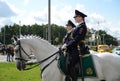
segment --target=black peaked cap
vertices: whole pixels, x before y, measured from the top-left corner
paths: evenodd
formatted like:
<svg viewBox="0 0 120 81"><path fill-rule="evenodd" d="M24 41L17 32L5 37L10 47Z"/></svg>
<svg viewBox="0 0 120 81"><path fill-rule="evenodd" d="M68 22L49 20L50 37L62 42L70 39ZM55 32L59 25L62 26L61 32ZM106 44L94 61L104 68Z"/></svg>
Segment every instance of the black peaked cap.
<svg viewBox="0 0 120 81"><path fill-rule="evenodd" d="M67 24L66 25L66 26L71 25L72 27L76 27L71 20L68 20Z"/></svg>
<svg viewBox="0 0 120 81"><path fill-rule="evenodd" d="M87 17L87 15L77 10L75 10L75 14L74 19L76 16L80 16L84 18L85 17Z"/></svg>

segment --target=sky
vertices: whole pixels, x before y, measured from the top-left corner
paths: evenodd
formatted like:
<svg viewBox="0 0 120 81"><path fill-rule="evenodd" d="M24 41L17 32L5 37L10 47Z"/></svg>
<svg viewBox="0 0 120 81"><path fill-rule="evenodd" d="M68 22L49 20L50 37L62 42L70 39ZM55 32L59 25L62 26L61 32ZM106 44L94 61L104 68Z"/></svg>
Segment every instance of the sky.
<svg viewBox="0 0 120 81"><path fill-rule="evenodd" d="M101 30L101 29L105 31L109 34L119 39L120 39L120 28L119 30L120 24L120 4L120 0L51 0L51 23L63 26L65 26L68 20L71 20L75 23L73 16L75 15L75 10L78 10L86 14L87 16L85 19L87 26L90 30L92 28L96 30ZM0 28L4 26L5 25L12 25L15 23L22 25L31 25L36 23L41 25L42 24L47 24L48 22L48 0L0 0ZM99 25L98 23L99 21Z"/></svg>

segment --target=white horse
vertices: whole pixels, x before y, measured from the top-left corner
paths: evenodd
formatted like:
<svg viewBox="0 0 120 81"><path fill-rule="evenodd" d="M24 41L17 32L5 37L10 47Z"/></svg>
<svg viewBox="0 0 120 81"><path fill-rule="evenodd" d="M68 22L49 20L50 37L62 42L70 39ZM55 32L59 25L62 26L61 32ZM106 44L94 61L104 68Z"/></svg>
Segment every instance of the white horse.
<svg viewBox="0 0 120 81"><path fill-rule="evenodd" d="M23 69L24 70L26 62L30 59L30 55L33 54L34 54L37 60L40 64L40 66L42 69L47 65L48 65L44 70L42 74L42 81L65 81L65 76L59 69L57 65L58 64L58 60L54 60L56 57L57 56L52 54L54 54L59 50L58 48L52 45L48 42L40 38L33 36L29 36L21 38L18 41L14 36L16 43L17 41L15 48L16 64L18 69L21 70ZM120 81L120 56L110 53L97 54L96 52L96 54L92 54L93 60L96 68L97 74L98 76L95 78L86 78L83 80L88 81ZM78 81L82 81L79 77ZM50 56L52 57L48 58ZM50 55L54 55L52 56ZM47 58L47 61L46 59Z"/></svg>

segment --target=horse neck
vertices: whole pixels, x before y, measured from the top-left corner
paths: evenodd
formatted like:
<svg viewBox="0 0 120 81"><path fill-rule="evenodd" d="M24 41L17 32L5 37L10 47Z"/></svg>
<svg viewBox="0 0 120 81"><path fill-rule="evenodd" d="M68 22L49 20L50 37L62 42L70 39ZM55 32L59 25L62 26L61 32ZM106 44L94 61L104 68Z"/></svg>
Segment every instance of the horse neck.
<svg viewBox="0 0 120 81"><path fill-rule="evenodd" d="M40 61L50 56L59 50L54 46L47 42L41 39L37 40L39 39L28 39L26 42L29 46L33 53L36 57L38 61ZM43 65L47 63L49 62L47 61L51 61L55 56L46 61L46 63L42 63ZM42 65L41 64L41 66L42 66Z"/></svg>

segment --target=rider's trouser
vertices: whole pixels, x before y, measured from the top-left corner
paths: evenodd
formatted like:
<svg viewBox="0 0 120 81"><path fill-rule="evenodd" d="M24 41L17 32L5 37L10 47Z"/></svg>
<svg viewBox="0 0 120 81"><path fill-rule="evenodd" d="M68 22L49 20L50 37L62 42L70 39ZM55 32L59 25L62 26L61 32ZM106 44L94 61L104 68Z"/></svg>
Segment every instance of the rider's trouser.
<svg viewBox="0 0 120 81"><path fill-rule="evenodd" d="M68 69L68 74L72 79L72 81L77 81L76 70L75 71L75 66L79 61L79 59L78 50L73 50L75 51L70 51L69 54L70 55L69 58L70 64L69 62Z"/></svg>
<svg viewBox="0 0 120 81"><path fill-rule="evenodd" d="M71 67L70 70L70 76L72 79L72 81L77 81L77 79L76 72L74 67Z"/></svg>

